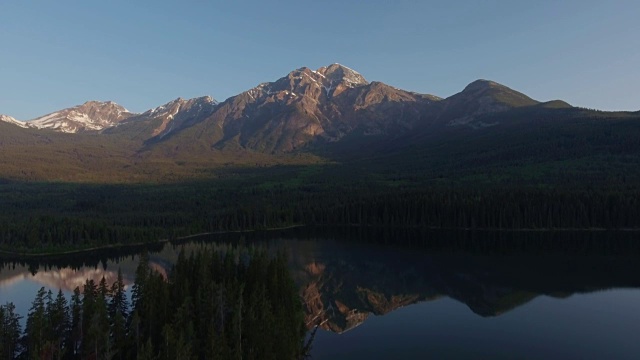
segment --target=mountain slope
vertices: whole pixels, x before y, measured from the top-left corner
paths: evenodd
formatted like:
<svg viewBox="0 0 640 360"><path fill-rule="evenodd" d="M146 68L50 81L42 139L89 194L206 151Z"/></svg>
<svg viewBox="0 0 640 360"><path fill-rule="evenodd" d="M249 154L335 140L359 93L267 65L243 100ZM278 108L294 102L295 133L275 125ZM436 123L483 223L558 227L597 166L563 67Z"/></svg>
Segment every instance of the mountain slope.
<svg viewBox="0 0 640 360"><path fill-rule="evenodd" d="M190 126L197 122L201 121L211 115L216 107L217 101L210 96L198 97L200 98L186 99L178 98L158 107L149 110L141 114L131 116L111 127L104 130L105 134L115 135L150 143L162 140L166 136L174 132Z"/></svg>
<svg viewBox="0 0 640 360"><path fill-rule="evenodd" d="M3 122L15 125L23 128L27 128L28 126L27 124L21 121L19 121L12 117L7 115L4 115L0 114L0 122Z"/></svg>

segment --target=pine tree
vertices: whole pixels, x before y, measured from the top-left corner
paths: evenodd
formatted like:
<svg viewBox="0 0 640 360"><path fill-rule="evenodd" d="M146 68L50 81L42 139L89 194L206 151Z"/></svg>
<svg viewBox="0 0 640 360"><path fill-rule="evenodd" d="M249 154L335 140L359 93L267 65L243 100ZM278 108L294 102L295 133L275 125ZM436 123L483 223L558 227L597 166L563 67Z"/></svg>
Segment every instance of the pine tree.
<svg viewBox="0 0 640 360"><path fill-rule="evenodd" d="M153 344L150 338L149 338L141 347L137 355L137 360L155 360L157 359L155 355Z"/></svg>
<svg viewBox="0 0 640 360"><path fill-rule="evenodd" d="M22 332L20 321L21 317L15 312L15 306L12 302L5 305L0 306L0 358L5 359L15 359L20 352L20 339Z"/></svg>
<svg viewBox="0 0 640 360"><path fill-rule="evenodd" d="M132 288L131 303L132 301L132 311L137 309L139 313L142 306L142 298L144 293L144 289L148 278L150 273L149 268L149 257L148 253L145 253L140 256L140 259L136 270L135 277L135 282Z"/></svg>
<svg viewBox="0 0 640 360"><path fill-rule="evenodd" d="M90 346L87 350L97 358L102 357L107 354L111 354L111 340L109 334L110 330L107 306L105 298L101 292L98 292L95 303L94 311L92 315L90 328L89 326L86 339Z"/></svg>
<svg viewBox="0 0 640 360"><path fill-rule="evenodd" d="M98 295L97 288L93 280L86 280L83 290L82 307L81 340L80 342L81 346L81 353L84 358L89 357L90 354L94 354L96 345L95 341L96 336L92 336L91 330L95 316L97 312L97 301Z"/></svg>
<svg viewBox="0 0 640 360"><path fill-rule="evenodd" d="M128 307L126 295L125 290L125 286L122 273L120 267L118 270L117 280L112 286L110 291L111 295L111 299L109 305L109 314L111 318L114 318L117 311L119 311L122 316L126 318L128 314Z"/></svg>
<svg viewBox="0 0 640 360"><path fill-rule="evenodd" d="M55 299L47 308L48 316L51 326L52 334L51 338L54 356L59 359L63 357L66 351L65 344L65 337L66 339L70 328L70 324L69 315L67 307L67 301L60 288Z"/></svg>
<svg viewBox="0 0 640 360"><path fill-rule="evenodd" d="M46 292L43 286L38 292L33 302L28 314L25 332L26 332L26 349L28 358L32 359L36 359L42 356L46 347L46 336L48 324L46 313Z"/></svg>
<svg viewBox="0 0 640 360"><path fill-rule="evenodd" d="M115 358L122 360L127 358L127 334L126 319L118 309L112 319L111 338L111 342L113 351L116 356Z"/></svg>
<svg viewBox="0 0 640 360"><path fill-rule="evenodd" d="M67 337L67 342L68 354L75 356L81 349L79 348L83 338L83 332L82 305L83 305L81 293L79 287L76 287L72 296L70 306L69 304L70 312L70 328Z"/></svg>

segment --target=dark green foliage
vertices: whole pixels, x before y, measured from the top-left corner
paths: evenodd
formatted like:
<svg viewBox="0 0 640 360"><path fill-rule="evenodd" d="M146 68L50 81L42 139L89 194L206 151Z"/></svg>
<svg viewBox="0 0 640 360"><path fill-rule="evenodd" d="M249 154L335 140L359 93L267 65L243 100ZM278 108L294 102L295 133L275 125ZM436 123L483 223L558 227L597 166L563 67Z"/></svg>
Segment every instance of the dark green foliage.
<svg viewBox="0 0 640 360"><path fill-rule="evenodd" d="M290 277L283 255L270 260L263 251L231 251L222 257L214 252L204 251L187 257L182 253L168 280L164 281L155 273L150 274L145 285L141 288L143 301L132 311L137 314L142 339L150 338L153 349L158 349L160 358L229 358L289 359L301 357L301 344L305 333L302 310L297 290ZM144 301L152 295L155 300L151 303Z"/></svg>
<svg viewBox="0 0 640 360"><path fill-rule="evenodd" d="M97 286L91 279L86 282L82 293L76 287L70 306L60 291L55 298L42 288L38 293L27 318L23 356L29 359L237 359L297 359L303 357L303 341L306 332L300 298L288 271L286 258L281 254L272 259L263 251L244 248L222 253L207 250L186 256L182 254L167 278L149 268L147 256L143 256L138 267L131 312L126 298L121 273L109 291L104 280ZM12 304L0 307L0 330L3 335L0 350L4 353L18 354L21 350L18 344L20 329Z"/></svg>
<svg viewBox="0 0 640 360"><path fill-rule="evenodd" d="M66 352L69 352L69 344L67 340L71 329L71 322L67 300L64 296L61 290L59 290L53 303L47 308L49 320L51 324L52 337L53 358L62 358Z"/></svg>
<svg viewBox="0 0 640 360"><path fill-rule="evenodd" d="M516 186L506 184L500 187L480 184L470 187L462 185L422 184L405 179L381 180L385 183L355 179L353 184L344 184L337 173L335 183L324 182L321 174L308 183L290 184L291 180L274 178L273 184L245 182L237 187L228 187L224 191L209 183L193 183L189 188L171 185L130 190L121 196L122 189L113 188L99 189L103 197L96 210L79 212L62 205L51 204L56 214L42 215L51 212L26 201L24 209L0 196L0 202L8 205L0 216L0 247L5 250L44 253L87 248L136 244L207 232L276 228L294 225L365 225L439 228L512 229L605 229L640 228L640 189L634 182L626 185L613 183L609 186ZM90 188L81 187L75 190L85 192L91 199ZM146 196L145 192L153 192L157 197ZM293 170L291 176L304 177ZM130 212L122 209L130 203ZM29 185L24 191L34 190ZM48 196L45 192L36 196Z"/></svg>
<svg viewBox="0 0 640 360"><path fill-rule="evenodd" d="M12 303L8 303L4 305L0 305L0 358L5 359L14 359L21 350L20 338L22 333L20 322L21 317L15 311L15 305Z"/></svg>
<svg viewBox="0 0 640 360"><path fill-rule="evenodd" d="M36 358L47 351L46 348L47 346L48 322L46 318L46 304L45 300L46 292L43 286L38 292L33 302L28 314L25 332L25 346L29 354L33 354L30 358Z"/></svg>
<svg viewBox="0 0 640 360"><path fill-rule="evenodd" d="M81 342L84 336L82 316L83 315L82 304L82 296L79 287L76 287L72 296L69 310L70 326L66 342L69 356L79 354Z"/></svg>

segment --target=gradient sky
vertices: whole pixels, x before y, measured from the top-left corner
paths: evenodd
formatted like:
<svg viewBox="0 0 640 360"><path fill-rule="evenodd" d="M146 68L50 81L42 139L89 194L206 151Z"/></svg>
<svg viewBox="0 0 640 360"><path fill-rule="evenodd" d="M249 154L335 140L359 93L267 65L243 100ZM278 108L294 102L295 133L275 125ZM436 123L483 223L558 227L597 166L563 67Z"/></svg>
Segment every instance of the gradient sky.
<svg viewBox="0 0 640 360"><path fill-rule="evenodd" d="M273 81L302 66L315 68L337 62L357 70L369 80L381 81L403 89L446 97L460 91L469 83L478 78L491 79L523 92L538 100L563 99L574 105L607 110L640 110L640 1L620 1L583 0L553 1L476 0L472 1L333 0L313 1L142 1L0 0L0 112L24 120L92 100L113 100L132 111L140 112L177 98L210 95L221 101L265 81Z"/></svg>

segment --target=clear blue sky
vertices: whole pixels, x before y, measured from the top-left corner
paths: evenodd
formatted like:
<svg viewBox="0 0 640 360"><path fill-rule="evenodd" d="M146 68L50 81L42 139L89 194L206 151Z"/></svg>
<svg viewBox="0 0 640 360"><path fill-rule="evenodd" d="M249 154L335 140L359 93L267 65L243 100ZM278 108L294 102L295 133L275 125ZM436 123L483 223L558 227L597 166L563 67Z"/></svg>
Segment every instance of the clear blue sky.
<svg viewBox="0 0 640 360"><path fill-rule="evenodd" d="M446 97L462 90L465 85L478 78L491 79L523 92L539 100L563 99L574 105L610 110L640 110L640 1L546 0L527 1L507 0L447 1L357 0L289 1L140 1L0 0L0 112L24 120L90 100L113 100L133 111L143 111L178 97L212 96L220 101L265 81L272 81L303 65L313 68L338 62L359 71L369 80L377 80L404 89Z"/></svg>

